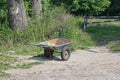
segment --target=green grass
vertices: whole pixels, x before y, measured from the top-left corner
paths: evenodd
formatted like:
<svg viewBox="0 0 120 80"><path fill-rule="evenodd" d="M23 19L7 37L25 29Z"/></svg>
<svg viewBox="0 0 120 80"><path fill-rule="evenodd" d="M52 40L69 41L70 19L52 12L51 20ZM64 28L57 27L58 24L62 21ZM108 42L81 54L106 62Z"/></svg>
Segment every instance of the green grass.
<svg viewBox="0 0 120 80"><path fill-rule="evenodd" d="M16 58L8 56L9 55L5 55L1 54L0 57L0 77L6 76L10 75L4 72L2 71L4 70L8 70L6 69L12 68L11 63L15 62Z"/></svg>
<svg viewBox="0 0 120 80"><path fill-rule="evenodd" d="M11 75L4 72L0 71L0 77L4 77L9 76Z"/></svg>
<svg viewBox="0 0 120 80"><path fill-rule="evenodd" d="M108 48L113 51L120 51L120 41L111 41L113 42L109 42L109 44L107 45L107 49Z"/></svg>
<svg viewBox="0 0 120 80"><path fill-rule="evenodd" d="M11 68L10 62L11 63L15 62L16 59L13 57L12 57L5 55L0 55L0 71L3 70L7 70L5 69Z"/></svg>
<svg viewBox="0 0 120 80"><path fill-rule="evenodd" d="M28 45L26 45L22 44L24 45L21 44L19 45L18 45L12 50L16 52L15 54L20 55L25 55L23 56L30 55L38 55L43 53L43 49L39 47Z"/></svg>
<svg viewBox="0 0 120 80"><path fill-rule="evenodd" d="M91 35L92 39L98 43L103 40L107 39L109 41L113 41L120 40L120 25L119 27L120 24L116 22L116 24L113 23L112 25L112 23L100 24L94 26L90 26L88 27L86 32Z"/></svg>
<svg viewBox="0 0 120 80"><path fill-rule="evenodd" d="M30 63L21 65L18 65L14 68L18 68L25 69L33 67L31 66L42 64L42 62L32 62L34 63Z"/></svg>
<svg viewBox="0 0 120 80"><path fill-rule="evenodd" d="M0 57L0 77L9 76L10 74L5 73L4 70L6 70L10 68L22 68L23 69L30 68L34 65L38 65L43 63L41 62L35 62L27 64L21 65L17 65L17 67L11 66L11 63L13 63L17 60L15 59L17 58L9 56L5 54L1 54Z"/></svg>
<svg viewBox="0 0 120 80"><path fill-rule="evenodd" d="M0 55L0 71L2 69L3 70L7 69L11 67L10 64L11 63L15 62L16 58L5 55L1 54L3 55Z"/></svg>
<svg viewBox="0 0 120 80"><path fill-rule="evenodd" d="M120 50L119 46L120 42L119 41L116 45L115 42L116 44L116 41L120 40L120 23L118 22L110 22L112 23L108 22L110 23L105 23L99 24L89 25L91 26L88 25L86 32L90 35L93 41L96 42L97 45L106 45L107 44L111 46L109 48L109 49L114 50ZM114 45L110 45L112 44L114 44Z"/></svg>

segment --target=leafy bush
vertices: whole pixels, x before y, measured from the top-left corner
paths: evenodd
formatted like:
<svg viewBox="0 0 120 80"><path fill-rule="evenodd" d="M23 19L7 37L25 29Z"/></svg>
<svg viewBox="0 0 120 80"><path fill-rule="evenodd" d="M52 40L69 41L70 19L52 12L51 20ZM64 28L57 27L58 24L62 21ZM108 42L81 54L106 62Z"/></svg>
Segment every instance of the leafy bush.
<svg viewBox="0 0 120 80"><path fill-rule="evenodd" d="M52 3L56 5L64 5L67 9L68 10L71 12L72 12L78 15L97 15L101 13L102 11L103 13L108 6L109 8L110 2L109 0L59 0L61 1L55 0L51 0Z"/></svg>

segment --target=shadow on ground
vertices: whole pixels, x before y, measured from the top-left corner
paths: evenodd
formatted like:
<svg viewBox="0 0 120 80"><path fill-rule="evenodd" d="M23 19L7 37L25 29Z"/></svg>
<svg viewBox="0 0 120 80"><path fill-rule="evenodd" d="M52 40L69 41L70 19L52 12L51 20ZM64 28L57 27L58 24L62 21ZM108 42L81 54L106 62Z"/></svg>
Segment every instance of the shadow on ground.
<svg viewBox="0 0 120 80"><path fill-rule="evenodd" d="M53 59L47 58L43 56L45 55L41 54L39 55L33 56L28 59L31 59L41 61L48 61L53 60L58 61L62 61L59 57L55 56L53 56Z"/></svg>

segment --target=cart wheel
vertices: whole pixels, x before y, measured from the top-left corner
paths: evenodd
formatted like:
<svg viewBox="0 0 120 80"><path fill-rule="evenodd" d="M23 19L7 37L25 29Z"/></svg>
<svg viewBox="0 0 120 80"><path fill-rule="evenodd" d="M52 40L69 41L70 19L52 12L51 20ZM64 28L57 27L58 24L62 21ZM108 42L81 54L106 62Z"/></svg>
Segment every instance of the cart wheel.
<svg viewBox="0 0 120 80"><path fill-rule="evenodd" d="M71 55L69 47L65 47L62 49L61 56L61 57L63 61L67 61L70 57Z"/></svg>

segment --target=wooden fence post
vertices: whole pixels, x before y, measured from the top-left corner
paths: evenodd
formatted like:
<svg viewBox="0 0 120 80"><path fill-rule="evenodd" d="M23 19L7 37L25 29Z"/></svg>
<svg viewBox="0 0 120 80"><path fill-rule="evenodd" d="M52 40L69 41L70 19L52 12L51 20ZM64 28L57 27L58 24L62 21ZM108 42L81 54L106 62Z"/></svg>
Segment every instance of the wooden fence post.
<svg viewBox="0 0 120 80"><path fill-rule="evenodd" d="M83 30L85 31L87 27L87 19L88 21L87 16L84 16L84 25Z"/></svg>

